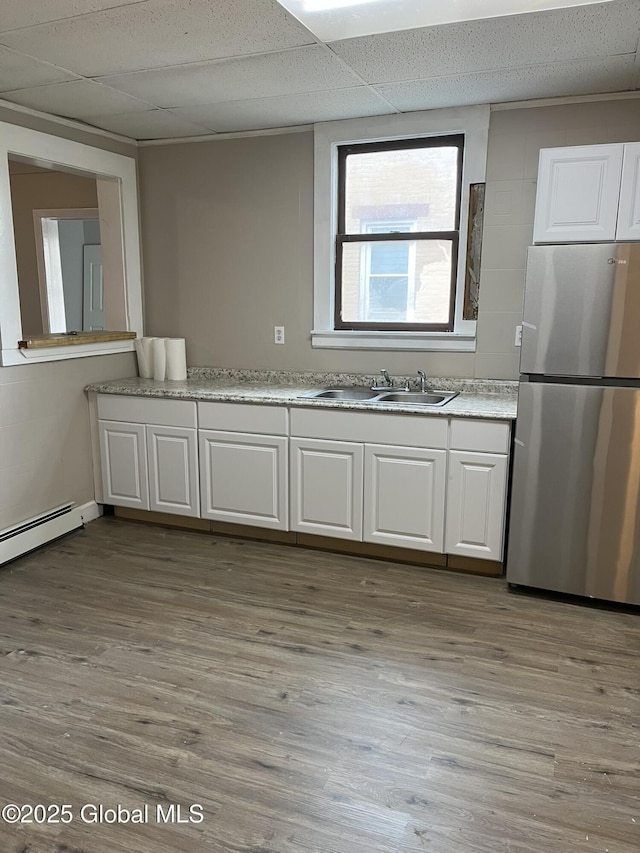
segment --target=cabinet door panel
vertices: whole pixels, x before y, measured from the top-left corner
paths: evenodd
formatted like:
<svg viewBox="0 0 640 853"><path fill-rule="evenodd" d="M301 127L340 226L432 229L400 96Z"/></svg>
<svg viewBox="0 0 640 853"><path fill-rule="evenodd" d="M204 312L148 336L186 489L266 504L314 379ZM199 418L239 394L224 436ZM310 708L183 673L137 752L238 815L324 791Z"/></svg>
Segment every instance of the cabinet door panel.
<svg viewBox="0 0 640 853"><path fill-rule="evenodd" d="M287 482L288 476L287 439L282 437L200 430L201 487L201 514L203 518L282 530L287 530Z"/></svg>
<svg viewBox="0 0 640 853"><path fill-rule="evenodd" d="M366 445L365 450L364 500L364 540L367 541L442 553L444 542L444 521L446 470L446 451L371 445Z"/></svg>
<svg viewBox="0 0 640 853"><path fill-rule="evenodd" d="M616 240L640 240L640 142L625 144L624 153L621 188L618 220Z"/></svg>
<svg viewBox="0 0 640 853"><path fill-rule="evenodd" d="M363 461L363 445L345 442L296 439L291 439L291 464L292 468L291 489L291 530L359 541L362 537Z"/></svg>
<svg viewBox="0 0 640 853"><path fill-rule="evenodd" d="M149 482L149 508L154 511L164 512L193 517L199 517L196 429L155 426L146 427Z"/></svg>
<svg viewBox="0 0 640 853"><path fill-rule="evenodd" d="M540 155L533 238L535 243L584 241L605 241L615 239L622 164L623 145L619 144L541 149Z"/></svg>
<svg viewBox="0 0 640 853"><path fill-rule="evenodd" d="M450 450L448 486L445 549L447 553L494 560L502 560L507 476L507 456Z"/></svg>
<svg viewBox="0 0 640 853"><path fill-rule="evenodd" d="M149 509L145 437L145 427L140 424L123 423L114 421L99 421L100 451L103 476L103 493L105 502L112 505L144 509Z"/></svg>

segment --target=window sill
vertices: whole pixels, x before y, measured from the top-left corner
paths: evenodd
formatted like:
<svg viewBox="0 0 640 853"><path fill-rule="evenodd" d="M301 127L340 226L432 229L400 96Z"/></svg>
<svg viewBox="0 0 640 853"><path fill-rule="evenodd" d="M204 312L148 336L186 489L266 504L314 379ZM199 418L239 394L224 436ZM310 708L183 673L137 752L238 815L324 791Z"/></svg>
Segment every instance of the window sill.
<svg viewBox="0 0 640 853"><path fill-rule="evenodd" d="M405 350L467 352L476 352L476 338L474 333L467 332L463 333L450 332L446 333L430 332L402 332L366 331L311 330L312 347L318 348L385 350Z"/></svg>
<svg viewBox="0 0 640 853"><path fill-rule="evenodd" d="M1 353L1 366L11 366L78 358L130 352L134 352L134 342L131 338L115 340L85 343L77 342L72 345L58 345L46 346L40 345L35 348L25 348L3 349Z"/></svg>

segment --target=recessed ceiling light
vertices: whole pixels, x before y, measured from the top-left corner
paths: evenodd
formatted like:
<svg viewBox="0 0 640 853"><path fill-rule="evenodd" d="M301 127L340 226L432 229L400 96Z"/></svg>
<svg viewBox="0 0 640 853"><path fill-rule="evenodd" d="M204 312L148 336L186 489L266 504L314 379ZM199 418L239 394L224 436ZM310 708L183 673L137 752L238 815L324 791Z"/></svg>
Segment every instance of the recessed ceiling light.
<svg viewBox="0 0 640 853"><path fill-rule="evenodd" d="M328 41L386 32L439 25L463 21L522 14L534 12L605 3L613 0L277 0L321 40Z"/></svg>

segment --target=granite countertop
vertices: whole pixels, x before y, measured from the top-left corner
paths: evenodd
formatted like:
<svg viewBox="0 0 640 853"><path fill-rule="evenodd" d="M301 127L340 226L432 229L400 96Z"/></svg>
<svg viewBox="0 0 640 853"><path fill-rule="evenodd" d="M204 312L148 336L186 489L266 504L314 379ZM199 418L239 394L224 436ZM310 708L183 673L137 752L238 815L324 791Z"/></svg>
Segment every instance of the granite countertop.
<svg viewBox="0 0 640 853"><path fill-rule="evenodd" d="M279 405L427 415L431 416L507 420L515 420L517 408L517 382L505 381L433 378L427 381L428 390L458 391L458 396L442 407L430 407L408 403L391 403L304 398L299 395L322 388L359 385L366 387L379 383L379 376L355 374L305 373L221 369L217 368L189 368L187 380L165 382L139 378L116 380L88 385L86 390L97 393L160 398ZM394 377L397 390L401 389L406 377ZM412 389L416 387L414 377L409 377Z"/></svg>

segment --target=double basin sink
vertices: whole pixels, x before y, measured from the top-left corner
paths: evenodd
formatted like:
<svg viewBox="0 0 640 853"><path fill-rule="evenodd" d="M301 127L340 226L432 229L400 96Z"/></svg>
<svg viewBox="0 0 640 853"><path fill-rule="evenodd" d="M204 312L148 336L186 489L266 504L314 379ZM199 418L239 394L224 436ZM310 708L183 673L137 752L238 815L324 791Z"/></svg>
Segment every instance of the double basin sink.
<svg viewBox="0 0 640 853"><path fill-rule="evenodd" d="M456 396L458 392L432 391L389 390L371 389L363 387L350 387L348 388L328 388L307 392L300 397L315 399L327 399L373 403L381 403L414 404L435 407L443 406Z"/></svg>

